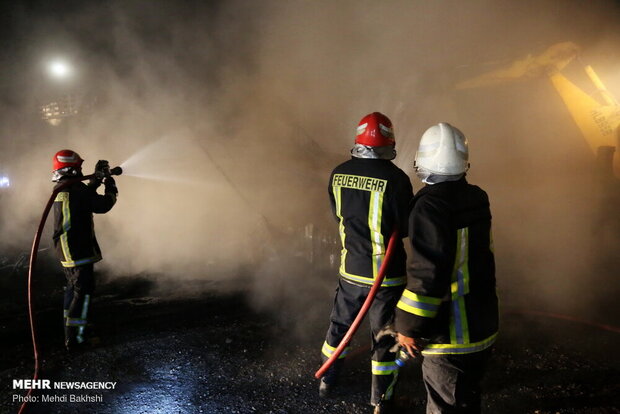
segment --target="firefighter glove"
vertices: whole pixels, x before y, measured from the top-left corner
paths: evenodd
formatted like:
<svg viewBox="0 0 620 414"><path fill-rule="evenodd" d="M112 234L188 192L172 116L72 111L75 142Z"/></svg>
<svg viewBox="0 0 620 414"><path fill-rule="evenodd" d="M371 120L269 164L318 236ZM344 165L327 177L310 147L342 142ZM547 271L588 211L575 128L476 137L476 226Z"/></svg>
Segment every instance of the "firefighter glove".
<svg viewBox="0 0 620 414"><path fill-rule="evenodd" d="M108 193L118 194L118 191L114 178L110 176L109 176L105 178L103 182L105 187L105 192Z"/></svg>
<svg viewBox="0 0 620 414"><path fill-rule="evenodd" d="M106 160L100 160L96 163L95 170L95 175L97 179L102 180L105 176L109 175L110 168L109 166L109 162Z"/></svg>
<svg viewBox="0 0 620 414"><path fill-rule="evenodd" d="M423 349L425 345L425 341L420 338L416 338L408 337L398 333L397 336L397 340L400 346L405 349L410 356L414 357L419 354L420 354Z"/></svg>

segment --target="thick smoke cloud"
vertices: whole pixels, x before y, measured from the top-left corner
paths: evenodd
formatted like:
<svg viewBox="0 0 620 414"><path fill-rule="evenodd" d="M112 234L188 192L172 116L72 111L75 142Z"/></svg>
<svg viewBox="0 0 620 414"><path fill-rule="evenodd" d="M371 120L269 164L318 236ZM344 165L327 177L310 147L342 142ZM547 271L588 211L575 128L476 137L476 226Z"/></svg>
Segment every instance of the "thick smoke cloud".
<svg viewBox="0 0 620 414"><path fill-rule="evenodd" d="M49 182L51 157L60 148L73 148L85 158L88 173L99 158L123 165L129 175L118 178L121 198L112 212L96 218L97 233L106 258L100 267L115 275L166 275L177 288L190 279L218 280L239 277L261 307L295 305L296 312L315 315L314 299L324 301L337 275L304 263L307 252L306 225L313 223L323 237L336 238L337 230L328 207L325 182L332 167L347 158L357 121L369 111L382 111L392 118L397 133L398 164L413 177L412 162L420 135L430 125L444 120L461 128L471 141L470 181L488 190L492 201L499 282L504 304L582 312L601 302L602 289L583 290L614 276L614 271L601 266L601 259L618 250L617 234L600 246L596 225L601 216L595 193L595 160L547 78L529 79L483 89L455 91L454 84L564 41L575 41L612 91L620 91L617 19L620 11L613 1L481 1L469 2L277 1L175 2L113 2L102 5L95 2L69 10L14 10L16 36L10 80L3 81L2 164L15 178L12 192L1 196L2 247L27 250L51 186ZM37 120L36 106L70 90L98 98L89 113L54 127ZM67 55L79 69L77 78L63 85L53 84L41 74L44 56Z"/></svg>

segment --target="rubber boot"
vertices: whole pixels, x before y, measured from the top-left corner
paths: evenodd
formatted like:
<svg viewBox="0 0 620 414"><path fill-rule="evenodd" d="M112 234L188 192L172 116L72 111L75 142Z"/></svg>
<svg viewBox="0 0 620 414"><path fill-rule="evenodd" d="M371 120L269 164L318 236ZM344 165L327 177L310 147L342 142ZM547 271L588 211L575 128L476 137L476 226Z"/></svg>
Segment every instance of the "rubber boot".
<svg viewBox="0 0 620 414"><path fill-rule="evenodd" d="M75 351L78 345L78 343L76 339L77 331L77 327L66 326L64 327L65 337L65 347L68 352L70 352Z"/></svg>
<svg viewBox="0 0 620 414"><path fill-rule="evenodd" d="M391 400L387 401L386 400L382 400L379 404L375 405L374 404L374 409L373 414L390 414L394 412L394 408L393 403Z"/></svg>
<svg viewBox="0 0 620 414"><path fill-rule="evenodd" d="M335 361L331 367L326 371L325 375L321 378L319 386L319 398L326 398L330 396L333 392L333 390L338 381L339 372L340 372L343 361L344 360L340 359Z"/></svg>

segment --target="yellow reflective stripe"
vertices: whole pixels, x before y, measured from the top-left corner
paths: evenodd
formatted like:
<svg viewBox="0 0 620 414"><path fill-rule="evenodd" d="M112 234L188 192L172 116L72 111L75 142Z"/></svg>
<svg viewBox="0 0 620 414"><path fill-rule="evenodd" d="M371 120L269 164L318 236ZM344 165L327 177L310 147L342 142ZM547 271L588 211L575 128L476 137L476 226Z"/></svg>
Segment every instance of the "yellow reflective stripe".
<svg viewBox="0 0 620 414"><path fill-rule="evenodd" d="M432 318L436 316L437 312L438 311L430 311L418 308L410 305L403 301L402 297L397 304L397 308L398 308L406 312L416 315L424 317Z"/></svg>
<svg viewBox="0 0 620 414"><path fill-rule="evenodd" d="M470 343L470 339L469 334L467 313L465 303L465 297L460 297L458 301L459 311L461 318L460 323L461 321L461 338L462 342L459 343L467 344Z"/></svg>
<svg viewBox="0 0 620 414"><path fill-rule="evenodd" d="M398 308L402 310L419 316L432 318L436 316L438 312L441 303L441 299L439 298L418 295L411 291L405 289L397 305Z"/></svg>
<svg viewBox="0 0 620 414"><path fill-rule="evenodd" d="M323 345L323 348L328 350L331 353L336 350L336 347L333 347L326 342L328 341L325 341Z"/></svg>
<svg viewBox="0 0 620 414"><path fill-rule="evenodd" d="M469 293L469 283L468 260L468 228L463 228L458 230L457 235L457 251L454 269L452 274L451 293L452 299L455 299Z"/></svg>
<svg viewBox="0 0 620 414"><path fill-rule="evenodd" d="M384 192L372 191L370 197L368 219L368 223L372 248L372 258L373 278L377 277L384 255L384 238L381 232L382 210Z"/></svg>
<svg viewBox="0 0 620 414"><path fill-rule="evenodd" d="M372 375L379 375L383 376L388 375L393 375L392 381L388 387L383 398L385 400L390 400L392 396L394 387L397 381L399 371L399 367L395 361L390 361L382 362L371 360L371 367Z"/></svg>
<svg viewBox="0 0 620 414"><path fill-rule="evenodd" d="M63 221L62 226L65 233L69 231L71 228L71 217L70 210L69 193L65 193L66 196L62 198L62 203Z"/></svg>
<svg viewBox="0 0 620 414"><path fill-rule="evenodd" d="M453 344L469 344L469 337L467 315L464 296L469 292L468 251L468 228L462 228L457 231L457 249L455 263L451 279L451 299L452 297L449 331L450 329L450 342Z"/></svg>
<svg viewBox="0 0 620 414"><path fill-rule="evenodd" d="M465 344L429 344L421 353L426 356L430 355L453 354L464 354L482 351L483 350L491 346L496 340L497 336L497 332L484 340L473 343Z"/></svg>
<svg viewBox="0 0 620 414"><path fill-rule="evenodd" d="M327 342L324 342L322 349L322 354L329 358L331 357L336 349L336 347L334 347L330 346ZM338 358L339 359L345 358L349 351L350 347L346 347L343 351Z"/></svg>
<svg viewBox="0 0 620 414"><path fill-rule="evenodd" d="M63 219L62 224L62 228L63 232L60 237L61 248L65 259L65 261L61 263L66 267L65 263L72 262L71 252L70 251L68 241L68 232L71 228L71 218L69 202L69 192L61 192L56 195L55 201L63 203L61 208Z"/></svg>
<svg viewBox="0 0 620 414"><path fill-rule="evenodd" d="M372 360L371 362L372 372L373 375L390 375L399 370L399 368L395 361L380 362Z"/></svg>
<svg viewBox="0 0 620 414"><path fill-rule="evenodd" d="M63 254L65 258L70 259L67 261L61 261L62 265L65 267L70 267L70 265L74 262L72 262L70 253L68 245L67 235L68 234L64 233L60 236L61 247Z"/></svg>
<svg viewBox="0 0 620 414"><path fill-rule="evenodd" d="M69 261L61 261L62 266L65 267L74 267L90 263L94 263L101 260L102 258L99 254L94 256L74 261L73 260Z"/></svg>
<svg viewBox="0 0 620 414"><path fill-rule="evenodd" d="M375 279L367 277L356 275L351 274L346 272L341 269L340 274L345 279L358 283L369 285L373 285L375 280ZM382 282L381 287L400 286L406 284L406 275L401 277L391 278L385 278Z"/></svg>
<svg viewBox="0 0 620 414"><path fill-rule="evenodd" d="M339 232L341 240L342 246L341 253L341 257L340 274L345 273L345 267L347 251L345 242L346 236L344 222L341 209L342 207L341 191L341 187L335 187L334 185L333 190L336 206L336 214L339 219Z"/></svg>
<svg viewBox="0 0 620 414"><path fill-rule="evenodd" d="M413 300L413 301L434 305L440 305L442 301L442 299L440 298L427 296L419 295L407 289L405 289L402 295L409 299Z"/></svg>
<svg viewBox="0 0 620 414"><path fill-rule="evenodd" d="M58 192L54 201L57 202L61 202L65 200L68 200L69 194L68 192Z"/></svg>

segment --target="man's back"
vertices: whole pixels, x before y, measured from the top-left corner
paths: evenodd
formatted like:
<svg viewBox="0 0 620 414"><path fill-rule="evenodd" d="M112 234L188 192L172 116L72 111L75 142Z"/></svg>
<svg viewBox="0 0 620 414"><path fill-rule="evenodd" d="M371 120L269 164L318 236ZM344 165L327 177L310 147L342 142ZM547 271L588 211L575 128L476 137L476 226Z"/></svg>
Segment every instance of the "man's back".
<svg viewBox="0 0 620 414"><path fill-rule="evenodd" d="M332 210L340 224L340 234L343 247L342 251L340 272L341 276L355 283L372 284L383 259L388 241L393 231L398 228L402 238L406 233L406 224L409 206L413 193L410 181L405 173L388 160L352 158L335 168L330 178L329 189ZM404 285L405 267L405 251L400 237L395 248L394 255L387 272L384 286Z"/></svg>
<svg viewBox="0 0 620 414"><path fill-rule="evenodd" d="M416 195L409 225L413 256L409 262L410 273L415 275L415 283L407 287L418 295L443 299L438 311L432 332L423 332L427 337L435 335L437 342L458 344L475 343L486 339L497 332L498 324L497 301L495 291L495 264L492 250L491 215L487 194L479 187L468 184L464 178L458 181L441 183L425 187ZM426 317L410 319L408 330L425 331ZM454 304L461 302L463 307L461 312L453 313ZM445 298L449 291L451 296L450 301ZM430 347L425 353L431 352Z"/></svg>
<svg viewBox="0 0 620 414"><path fill-rule="evenodd" d="M94 263L101 260L101 252L95 236L93 218L93 213L104 213L110 210L116 202L116 196L111 194L101 195L97 194L95 189L88 186L82 182L76 182L58 193L54 203L54 229L53 238L58 257L64 267L71 267L89 263ZM62 185L63 181L58 185Z"/></svg>

